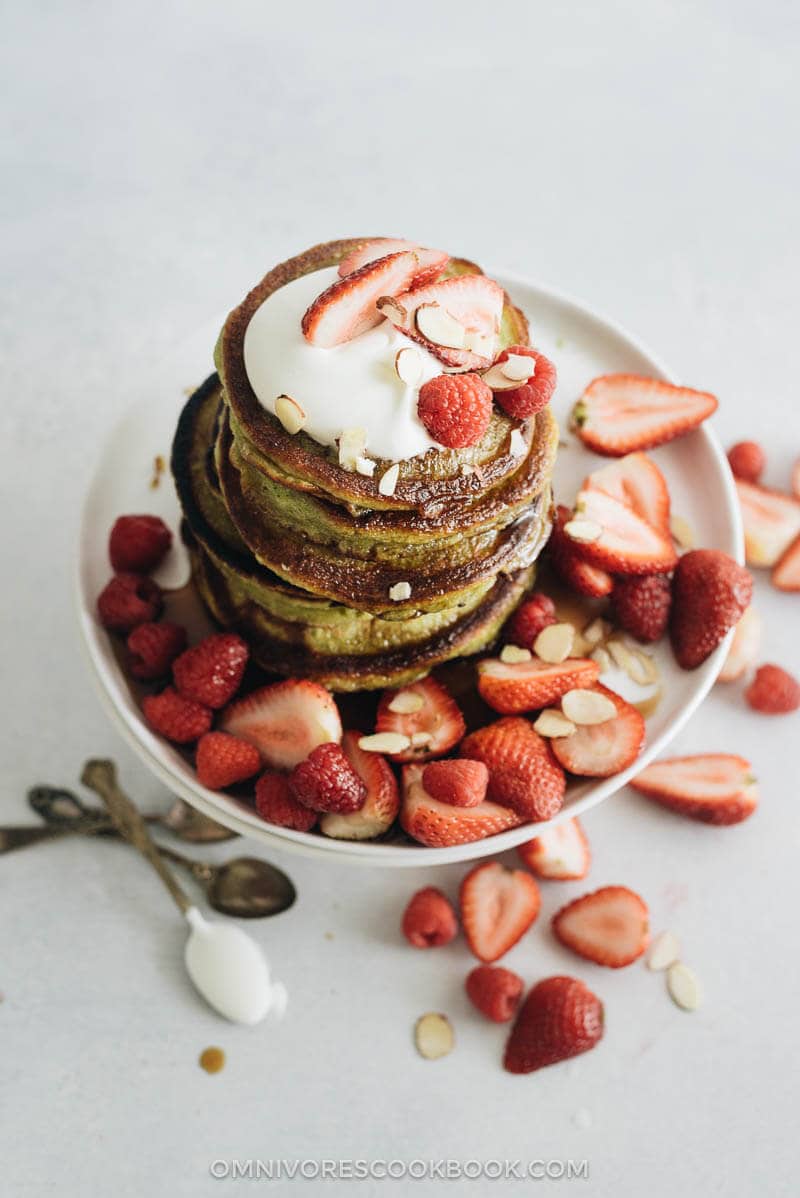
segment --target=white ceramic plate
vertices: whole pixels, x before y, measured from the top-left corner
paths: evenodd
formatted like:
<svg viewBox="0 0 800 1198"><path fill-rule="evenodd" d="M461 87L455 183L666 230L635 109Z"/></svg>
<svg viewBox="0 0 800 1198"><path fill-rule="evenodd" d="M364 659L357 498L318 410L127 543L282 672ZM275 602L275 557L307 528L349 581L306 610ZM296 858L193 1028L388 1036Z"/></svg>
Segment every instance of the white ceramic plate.
<svg viewBox="0 0 800 1198"><path fill-rule="evenodd" d="M94 617L96 597L108 579L107 538L112 521L121 513L143 511L160 514L175 531L179 524L179 507L168 471L155 490L150 485L156 454L168 461L173 431L189 385L198 383L212 370L210 356L222 318L187 340L158 373L156 384L120 421L98 461L85 504L81 528L77 586L81 629L103 701L129 744L171 791L233 830L271 846L278 845L323 858L395 866L452 863L497 853L529 839L545 825L525 825L480 842L440 849L408 844L339 841L311 833L300 833L266 824L244 803L200 786L190 765L179 752L148 729L112 650L110 638ZM563 431L571 405L594 376L618 370L669 379L665 367L624 331L571 300L504 273L495 275L530 318L533 343L556 361L560 380L553 405ZM653 453L669 484L674 511L689 520L699 545L719 548L743 561L743 540L739 511L727 463L713 432L707 426ZM609 796L664 749L707 694L724 660L728 640L697 671L678 670L665 644L656 649L663 689L661 701L647 723L647 746L633 768L612 778L571 784L563 808L552 824L585 811ZM585 474L605 461L590 454L568 432L556 468L555 493L560 501L571 502ZM163 585L179 585L189 574L184 550L177 548L156 576ZM608 683L623 692L623 681L615 676Z"/></svg>

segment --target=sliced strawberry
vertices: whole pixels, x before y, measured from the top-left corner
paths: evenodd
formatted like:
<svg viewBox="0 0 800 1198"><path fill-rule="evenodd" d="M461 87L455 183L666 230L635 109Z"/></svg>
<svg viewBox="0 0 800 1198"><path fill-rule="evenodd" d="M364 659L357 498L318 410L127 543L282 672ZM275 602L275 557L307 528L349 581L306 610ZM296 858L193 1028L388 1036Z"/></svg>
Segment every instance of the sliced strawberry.
<svg viewBox="0 0 800 1198"><path fill-rule="evenodd" d="M490 964L505 955L533 924L539 913L541 899L538 886L530 874L522 870L509 870L498 862L488 862L473 868L461 882L460 901L463 928L470 949L481 962Z"/></svg>
<svg viewBox="0 0 800 1198"><path fill-rule="evenodd" d="M484 369L490 365L494 356L494 347L499 332L505 297L503 290L498 284L484 275L470 274L448 278L401 293L387 291L378 303L378 310L413 340L421 344L446 365L465 370ZM424 336L417 324L417 312L424 305L437 305L458 322L466 332L465 348L454 348L435 343ZM469 350L469 341L480 346L475 350ZM485 340L485 346L478 343L475 338Z"/></svg>
<svg viewBox="0 0 800 1198"><path fill-rule="evenodd" d="M233 703L222 713L220 728L253 744L259 749L267 765L276 769L290 770L306 758L317 745L341 741L342 731L339 713L332 695L325 688L309 680L288 679L259 689Z"/></svg>
<svg viewBox="0 0 800 1198"><path fill-rule="evenodd" d="M684 669L694 669L703 663L723 640L728 631L736 625L752 600L752 578L747 570L721 550L691 550L682 556L673 578L673 600L670 615L670 638L677 663Z"/></svg>
<svg viewBox="0 0 800 1198"><path fill-rule="evenodd" d="M389 756L395 762L425 761L441 756L450 751L463 737L466 727L462 713L448 690L433 677L428 676L399 690L385 691L379 702L376 719L376 733L392 732L407 736L411 741L410 748ZM418 704L415 710L401 710Z"/></svg>
<svg viewBox="0 0 800 1198"><path fill-rule="evenodd" d="M666 537L670 537L670 496L665 478L653 460L643 452L630 454L591 473L584 482L583 490L600 490L630 507L634 512Z"/></svg>
<svg viewBox="0 0 800 1198"><path fill-rule="evenodd" d="M781 590L793 592L800 591L800 536L799 534L784 552L772 571L771 580L774 586Z"/></svg>
<svg viewBox="0 0 800 1198"><path fill-rule="evenodd" d="M477 841L517 826L524 821L515 812L487 800L476 806L467 808L454 806L431 798L425 791L421 780L423 767L419 765L406 765L403 770L403 795L400 813L401 827L415 840L430 847L445 847Z"/></svg>
<svg viewBox="0 0 800 1198"><path fill-rule="evenodd" d="M550 880L580 880L588 873L591 862L591 853L589 843L582 826L577 818L572 818L547 829L539 836L517 847L517 851L522 862L540 878Z"/></svg>
<svg viewBox="0 0 800 1198"><path fill-rule="evenodd" d="M669 534L655 528L624 503L603 491L590 489L579 492L576 503L576 520L597 525L601 530L596 540L579 542L579 551L582 558L601 569L618 574L644 574L667 573L677 564L677 555ZM569 523L565 529L565 535L569 536Z"/></svg>
<svg viewBox="0 0 800 1198"><path fill-rule="evenodd" d="M408 251L389 255L369 263L331 285L309 306L302 319L302 332L308 342L322 348L329 348L354 338L380 322L381 316L375 304L381 296L392 295L405 290L411 285L419 268L419 260L415 252Z"/></svg>
<svg viewBox="0 0 800 1198"><path fill-rule="evenodd" d="M362 840L375 838L387 832L398 815L400 805L398 784L395 775L385 758L380 754L362 750L358 743L362 733L347 730L342 737L342 748L350 763L367 788L367 797L361 809L348 813L328 813L323 815L320 821L320 831L329 837L348 840Z"/></svg>
<svg viewBox="0 0 800 1198"><path fill-rule="evenodd" d="M672 810L696 820L717 825L726 825L740 822L752 814L758 804L758 791L750 763L742 757L729 754L704 754L663 760L652 764L629 782L634 789Z"/></svg>
<svg viewBox="0 0 800 1198"><path fill-rule="evenodd" d="M564 531L564 527L572 518L571 510L560 504L556 510L555 517L547 550L556 573L573 590L579 594L593 598L603 598L611 593L614 583L612 575L606 571L588 563L581 554L581 548L579 544L568 537Z"/></svg>
<svg viewBox="0 0 800 1198"><path fill-rule="evenodd" d="M573 901L562 908L553 916L552 924L554 933L560 942L581 956L599 965L615 968L626 966L643 954L649 941L649 914L647 906L637 893L623 886L607 886Z"/></svg>
<svg viewBox="0 0 800 1198"><path fill-rule="evenodd" d="M762 621L755 608L751 605L746 610L739 620L723 667L718 676L718 681L725 682L735 681L742 677L746 671L754 665L759 655L762 633Z"/></svg>
<svg viewBox="0 0 800 1198"><path fill-rule="evenodd" d="M460 748L460 757L483 762L489 771L488 799L511 809L524 820L537 822L552 818L562 807L566 784L564 772L554 759L547 741L537 733L529 721L521 717L508 716L476 731L465 738Z"/></svg>
<svg viewBox="0 0 800 1198"><path fill-rule="evenodd" d="M564 976L546 978L532 988L524 1002L507 1042L504 1057L504 1068L511 1073L524 1074L552 1065L592 1049L602 1039L604 1023L603 1005L582 981Z"/></svg>
<svg viewBox="0 0 800 1198"><path fill-rule="evenodd" d="M698 426L716 410L718 403L713 395L649 378L626 374L609 374L593 380L573 409L572 422L580 438L587 447L601 454L617 457L663 444Z"/></svg>
<svg viewBox="0 0 800 1198"><path fill-rule="evenodd" d="M645 722L639 711L614 692L599 684L592 689L611 698L617 709L617 716L601 724L580 726L568 736L553 738L550 742L552 751L564 769L573 774L592 777L607 777L620 772L632 764L640 754L645 738Z"/></svg>
<svg viewBox="0 0 800 1198"><path fill-rule="evenodd" d="M414 279L414 286L427 284L437 278L445 268L449 260L449 255L442 251L425 248L411 241L403 239L379 238L367 242L341 260L338 271L340 277L345 277L366 265L388 255L406 251L413 251L418 258L419 266Z"/></svg>
<svg viewBox="0 0 800 1198"><path fill-rule="evenodd" d="M741 508L744 527L746 560L748 565L755 567L773 567L800 533L800 502L791 496L737 479L736 486Z"/></svg>
<svg viewBox="0 0 800 1198"><path fill-rule="evenodd" d="M485 659L478 663L478 691L487 704L499 713L514 715L543 708L556 701L569 690L592 686L599 679L599 666L592 659L570 658L560 663L548 663L534 656L530 661L516 662L504 662L500 659Z"/></svg>

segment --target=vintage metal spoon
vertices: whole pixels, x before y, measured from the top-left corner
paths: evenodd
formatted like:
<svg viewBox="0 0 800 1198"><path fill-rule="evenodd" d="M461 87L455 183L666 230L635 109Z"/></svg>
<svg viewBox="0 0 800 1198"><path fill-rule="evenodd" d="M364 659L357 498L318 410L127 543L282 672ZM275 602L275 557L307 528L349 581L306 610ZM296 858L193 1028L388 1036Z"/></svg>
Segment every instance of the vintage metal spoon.
<svg viewBox="0 0 800 1198"><path fill-rule="evenodd" d="M166 814L143 815L146 822L160 824L186 843L210 843L236 838L238 834L191 807L181 799L176 799ZM82 817L108 821L107 813L103 809L90 807L71 791L41 784L30 789L28 793L28 801L33 810L50 825L71 825L73 821Z"/></svg>
<svg viewBox="0 0 800 1198"><path fill-rule="evenodd" d="M198 909L192 905L161 856L139 811L117 784L115 764L107 760L89 760L85 766L80 780L102 798L118 831L149 861L190 926L190 934L185 947L184 960L190 977L201 996L216 1010L231 1021L252 1024L259 1022L270 1012L279 1017L283 1015L287 1001L286 989L281 983L271 981L268 964L257 943L237 926L207 921Z"/></svg>

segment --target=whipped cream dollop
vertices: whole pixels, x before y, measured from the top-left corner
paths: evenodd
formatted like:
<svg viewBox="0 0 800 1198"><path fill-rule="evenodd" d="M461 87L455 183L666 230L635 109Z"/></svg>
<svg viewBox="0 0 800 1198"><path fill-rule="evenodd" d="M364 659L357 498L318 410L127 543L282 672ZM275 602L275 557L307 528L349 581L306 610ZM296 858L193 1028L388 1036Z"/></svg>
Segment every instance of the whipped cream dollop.
<svg viewBox="0 0 800 1198"><path fill-rule="evenodd" d="M423 347L414 345L422 366L419 382L412 387L403 383L395 371L396 352L413 344L387 320L350 341L328 349L310 345L302 335L301 320L308 306L339 277L335 267L303 276L274 291L254 313L244 336L244 364L250 384L263 407L274 415L277 397L287 394L301 406L307 417L302 430L322 445L333 446L345 430L360 428L366 433L366 456L401 461L441 447L431 438L417 414L418 388L426 381L444 372L442 364Z"/></svg>

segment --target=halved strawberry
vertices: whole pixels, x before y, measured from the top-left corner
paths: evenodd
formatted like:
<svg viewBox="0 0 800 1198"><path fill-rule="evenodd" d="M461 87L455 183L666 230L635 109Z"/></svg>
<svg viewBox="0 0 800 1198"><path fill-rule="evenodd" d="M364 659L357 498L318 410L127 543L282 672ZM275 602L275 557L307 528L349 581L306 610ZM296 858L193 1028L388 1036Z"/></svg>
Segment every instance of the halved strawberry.
<svg viewBox="0 0 800 1198"><path fill-rule="evenodd" d="M650 765L629 783L634 789L663 805L690 818L711 824L726 825L740 822L752 814L758 803L758 791L750 763L742 757L730 754L703 754L659 761Z"/></svg>
<svg viewBox="0 0 800 1198"><path fill-rule="evenodd" d="M461 882L460 900L463 929L470 949L480 961L489 964L499 959L512 948L532 925L539 914L541 899L538 886L530 874L522 870L509 870L498 862L488 862L473 868Z"/></svg>
<svg viewBox="0 0 800 1198"><path fill-rule="evenodd" d="M516 662L504 662L500 659L484 659L478 663L478 691L487 704L500 713L513 715L540 709L556 701L569 690L592 686L599 678L599 665L591 659L570 658L560 663L548 663L534 656L530 661Z"/></svg>
<svg viewBox="0 0 800 1198"><path fill-rule="evenodd" d="M739 680L747 670L753 666L758 658L761 643L762 629L762 621L755 608L751 605L746 610L739 620L724 664L718 676L718 681L729 682Z"/></svg>
<svg viewBox="0 0 800 1198"><path fill-rule="evenodd" d="M317 745L341 741L342 727L338 710L332 695L320 685L310 680L288 679L259 689L231 704L222 714L220 728L256 746L260 751L267 765L276 769L290 770L303 761Z"/></svg>
<svg viewBox="0 0 800 1198"><path fill-rule="evenodd" d="M781 590L795 592L800 590L800 536L799 534L784 552L772 571L771 580L774 586Z"/></svg>
<svg viewBox="0 0 800 1198"><path fill-rule="evenodd" d="M407 750L390 755L390 759L396 762L426 761L444 755L460 741L466 730L463 715L449 691L433 677L428 676L397 690L384 691L379 703L376 718L376 733L393 732L409 737L411 744ZM416 710L393 710L393 706L400 708L411 707L417 703Z"/></svg>
<svg viewBox="0 0 800 1198"><path fill-rule="evenodd" d="M582 557L580 545L568 537L564 531L564 526L573 518L570 509L560 504L556 510L555 516L547 551L555 571L568 586L579 594L593 598L602 598L610 594L613 588L614 580L611 574L589 563Z"/></svg>
<svg viewBox="0 0 800 1198"><path fill-rule="evenodd" d="M347 730L342 737L342 748L346 757L367 788L367 797L361 809L348 813L326 813L320 819L320 831L329 837L348 840L362 840L375 838L385 833L391 826L397 816L400 806L398 785L394 773L385 758L380 754L362 750L358 743L362 733Z"/></svg>
<svg viewBox="0 0 800 1198"><path fill-rule="evenodd" d="M608 688L598 684L592 689L610 698L617 708L616 717L600 724L580 726L568 736L553 738L550 742L551 750L564 769L579 776L608 777L625 769L639 757L645 738L645 722L638 710Z"/></svg>
<svg viewBox="0 0 800 1198"><path fill-rule="evenodd" d="M716 411L719 402L713 395L650 378L627 374L610 374L593 379L573 409L572 422L580 438L587 447L598 453L616 457L658 446L696 427Z"/></svg>
<svg viewBox="0 0 800 1198"><path fill-rule="evenodd" d="M626 966L643 954L649 942L649 914L647 906L638 894L623 886L608 886L572 901L553 915L552 928L558 940L577 954L599 965L615 968Z"/></svg>
<svg viewBox="0 0 800 1198"><path fill-rule="evenodd" d="M539 836L517 847L518 854L523 863L539 877L548 880L580 880L588 873L591 862L591 853L589 843L582 826L576 817L562 822L546 830Z"/></svg>
<svg viewBox="0 0 800 1198"><path fill-rule="evenodd" d="M654 461L644 452L630 454L591 473L583 483L583 490L601 490L628 506L639 516L666 536L670 537L670 496L665 478Z"/></svg>
<svg viewBox="0 0 800 1198"><path fill-rule="evenodd" d="M736 486L741 508L744 527L746 560L748 565L755 567L773 567L800 533L800 502L791 496L737 479Z"/></svg>
<svg viewBox="0 0 800 1198"><path fill-rule="evenodd" d="M377 238L367 242L346 256L341 262L338 269L339 277L345 277L366 265L388 255L406 251L414 251L419 261L419 267L414 279L414 286L427 284L439 276L449 262L449 256L446 252L423 247L414 242L403 239Z"/></svg>
<svg viewBox="0 0 800 1198"><path fill-rule="evenodd" d="M505 297L502 287L485 275L469 274L449 278L409 290L404 293L388 292L378 301L378 310L413 340L421 344L446 365L464 370L484 369L490 365L494 356L494 348L499 331ZM458 322L468 334L463 348L448 347L429 340L418 327L418 310L424 305L437 305ZM473 350L469 348L469 341L479 346Z"/></svg>
<svg viewBox="0 0 800 1198"><path fill-rule="evenodd" d="M303 316L301 324L303 335L311 344L323 348L329 348L352 339L380 322L382 316L375 304L381 296L392 295L405 290L411 285L419 268L419 260L413 250L389 255L369 263L343 278L336 281L314 300Z"/></svg>
<svg viewBox="0 0 800 1198"><path fill-rule="evenodd" d="M600 535L593 541L579 541L579 550L582 558L603 570L617 574L644 574L667 573L675 567L678 558L669 533L654 527L624 503L603 491L585 488L578 495L576 503L576 518L600 526Z"/></svg>
<svg viewBox="0 0 800 1198"><path fill-rule="evenodd" d="M564 772L554 759L547 741L537 733L529 721L521 717L508 716L472 733L461 743L460 757L483 762L489 771L488 799L511 809L526 821L542 821L552 818L562 807L566 784Z"/></svg>
<svg viewBox="0 0 800 1198"><path fill-rule="evenodd" d="M403 794L400 812L400 824L410 837L430 847L443 847L474 842L518 826L524 821L510 809L487 800L474 807L458 807L433 799L426 793L422 784L423 765L406 765L403 769L402 785Z"/></svg>

